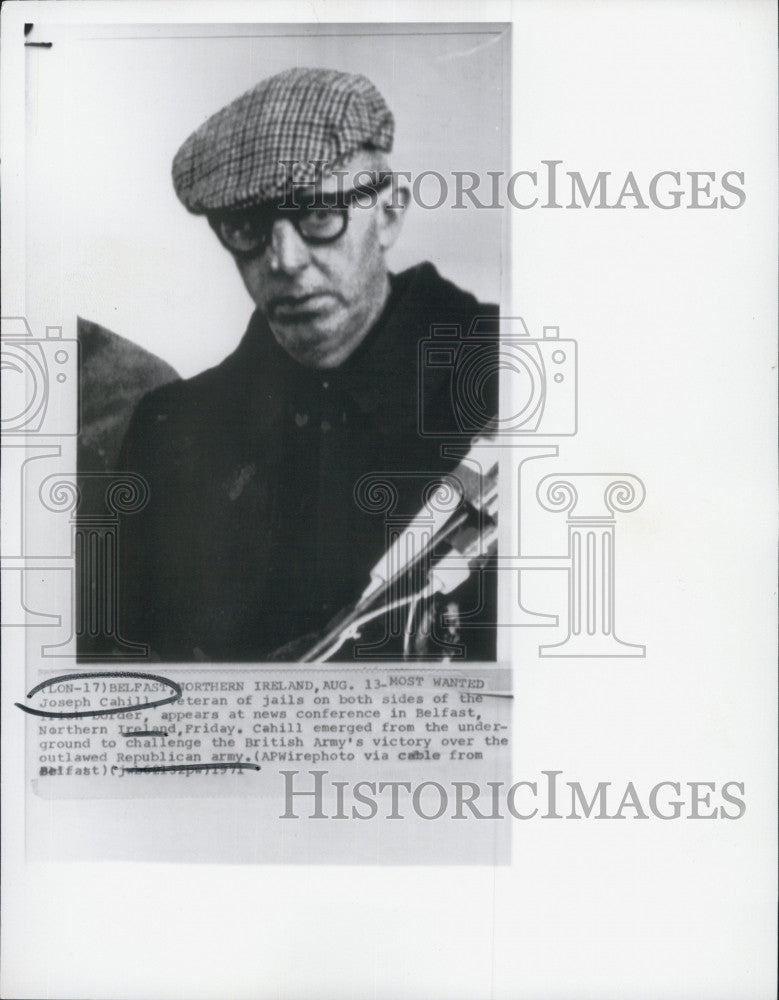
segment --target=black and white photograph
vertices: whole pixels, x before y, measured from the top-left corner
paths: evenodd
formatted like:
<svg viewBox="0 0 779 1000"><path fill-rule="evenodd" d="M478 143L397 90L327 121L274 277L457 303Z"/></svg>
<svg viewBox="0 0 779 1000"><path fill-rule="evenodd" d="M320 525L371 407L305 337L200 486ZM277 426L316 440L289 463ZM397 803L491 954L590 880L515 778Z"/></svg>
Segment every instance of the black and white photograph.
<svg viewBox="0 0 779 1000"><path fill-rule="evenodd" d="M354 659L496 660L496 586L490 567L497 545L497 471L467 454L473 438L488 442L498 422L498 305L508 269L508 227L500 209L480 213L470 191L486 171L508 159L509 25L440 25L435 29L400 26L227 26L198 31L160 26L81 40L78 70L62 67L69 93L36 141L41 171L60 165L46 154L65 131L76 155L61 239L82 247L78 335L80 356L79 517L83 523L104 511L106 490L134 491L138 502L118 520L115 554L92 526L79 533L77 631L83 658L144 658L177 662ZM139 103L119 141L108 144L94 120L108 122L130 95ZM35 205L34 220L50 228L52 205Z"/></svg>
<svg viewBox="0 0 779 1000"><path fill-rule="evenodd" d="M508 174L511 23L332 24L86 25L24 28L35 81L28 91L28 169L37 193L28 200L28 241L44 281L34 294L36 313L61 308L63 328L44 323L45 390L61 387L62 403L47 399L39 432L70 432L60 469L37 478L25 545L61 545L68 558L56 578L23 581L20 602L30 608L56 592L63 606L32 655L44 668L25 711L42 719L29 755L38 798L141 799L166 825L177 822L164 800L172 794L191 813L200 797L238 798L233 822L275 826L280 803L291 820L308 786L279 770L296 764L327 766L314 780L315 813L342 808L340 789L428 769L405 828L384 821L381 841L362 824L324 829L315 846L272 835L232 848L210 820L184 844L161 837L150 846L106 829L88 845L63 817L32 825L28 850L43 857L54 839L57 856L233 862L509 863L510 825L472 825L464 838L429 826L440 781L464 780L451 805L462 813L462 795L510 777L512 680L498 606L500 442L571 433L575 422L575 357L560 361L569 344L510 319L523 340L501 341L501 303L508 287L510 221L502 207ZM19 337L39 322L31 313L5 322L15 363L30 353ZM509 376L519 393L507 422L499 402ZM79 678L54 669L60 658L75 654ZM67 261L68 285L61 282L62 247L79 247ZM30 412L20 410L18 429L30 432Z"/></svg>

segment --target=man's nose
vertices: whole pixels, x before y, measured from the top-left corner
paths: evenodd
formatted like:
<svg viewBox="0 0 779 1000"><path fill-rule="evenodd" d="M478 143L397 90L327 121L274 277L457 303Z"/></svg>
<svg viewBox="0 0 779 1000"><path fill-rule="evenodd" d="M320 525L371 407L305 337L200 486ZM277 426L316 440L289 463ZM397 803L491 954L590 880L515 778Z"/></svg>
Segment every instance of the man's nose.
<svg viewBox="0 0 779 1000"><path fill-rule="evenodd" d="M272 271L279 271L289 274L296 274L307 266L310 261L310 249L290 220L280 219L274 222L268 251L269 266Z"/></svg>

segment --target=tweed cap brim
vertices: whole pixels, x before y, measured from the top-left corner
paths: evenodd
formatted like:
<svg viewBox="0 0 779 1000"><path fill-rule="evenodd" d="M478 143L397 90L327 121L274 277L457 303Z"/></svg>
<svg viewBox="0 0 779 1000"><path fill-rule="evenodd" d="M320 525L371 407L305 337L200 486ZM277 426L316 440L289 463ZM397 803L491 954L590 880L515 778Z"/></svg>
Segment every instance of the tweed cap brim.
<svg viewBox="0 0 779 1000"><path fill-rule="evenodd" d="M282 199L293 185L313 184L318 179L316 161L326 161L332 167L339 167L362 148L391 152L394 132L393 115L376 87L364 76L324 69L294 68L268 78L211 117L186 140L174 158L172 171L174 187L179 198L191 213L204 214L241 209Z"/></svg>

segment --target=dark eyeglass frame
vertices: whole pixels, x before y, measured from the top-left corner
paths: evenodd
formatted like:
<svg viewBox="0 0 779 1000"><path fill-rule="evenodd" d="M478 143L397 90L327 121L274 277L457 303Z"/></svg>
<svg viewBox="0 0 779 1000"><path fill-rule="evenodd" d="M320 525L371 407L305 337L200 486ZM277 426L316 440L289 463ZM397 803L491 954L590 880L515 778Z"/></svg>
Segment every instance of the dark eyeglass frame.
<svg viewBox="0 0 779 1000"><path fill-rule="evenodd" d="M295 190L282 204L263 205L258 208L208 214L208 221L223 246L237 259L247 260L261 257L271 243L274 222L284 219L292 223L296 231L305 243L312 246L322 246L332 244L341 238L348 227L351 209L359 198L371 198L371 208L376 204L376 195L392 182L392 173L382 173L375 183L355 186L345 191L324 192L316 190L301 194ZM339 227L337 232L324 236L313 235L305 230L305 218L324 211L338 215ZM248 224L254 229L249 238L254 237L256 244L249 248L236 247L225 233L229 229Z"/></svg>

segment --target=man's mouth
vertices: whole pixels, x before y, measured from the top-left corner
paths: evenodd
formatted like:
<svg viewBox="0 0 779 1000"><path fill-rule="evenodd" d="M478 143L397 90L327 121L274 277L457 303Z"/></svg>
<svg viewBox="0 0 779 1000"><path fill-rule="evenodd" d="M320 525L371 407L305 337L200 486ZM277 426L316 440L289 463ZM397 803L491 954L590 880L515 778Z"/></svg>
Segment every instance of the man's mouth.
<svg viewBox="0 0 779 1000"><path fill-rule="evenodd" d="M283 295L273 297L268 304L268 314L272 318L300 320L317 314L326 308L332 297L328 292L315 292L299 295Z"/></svg>

